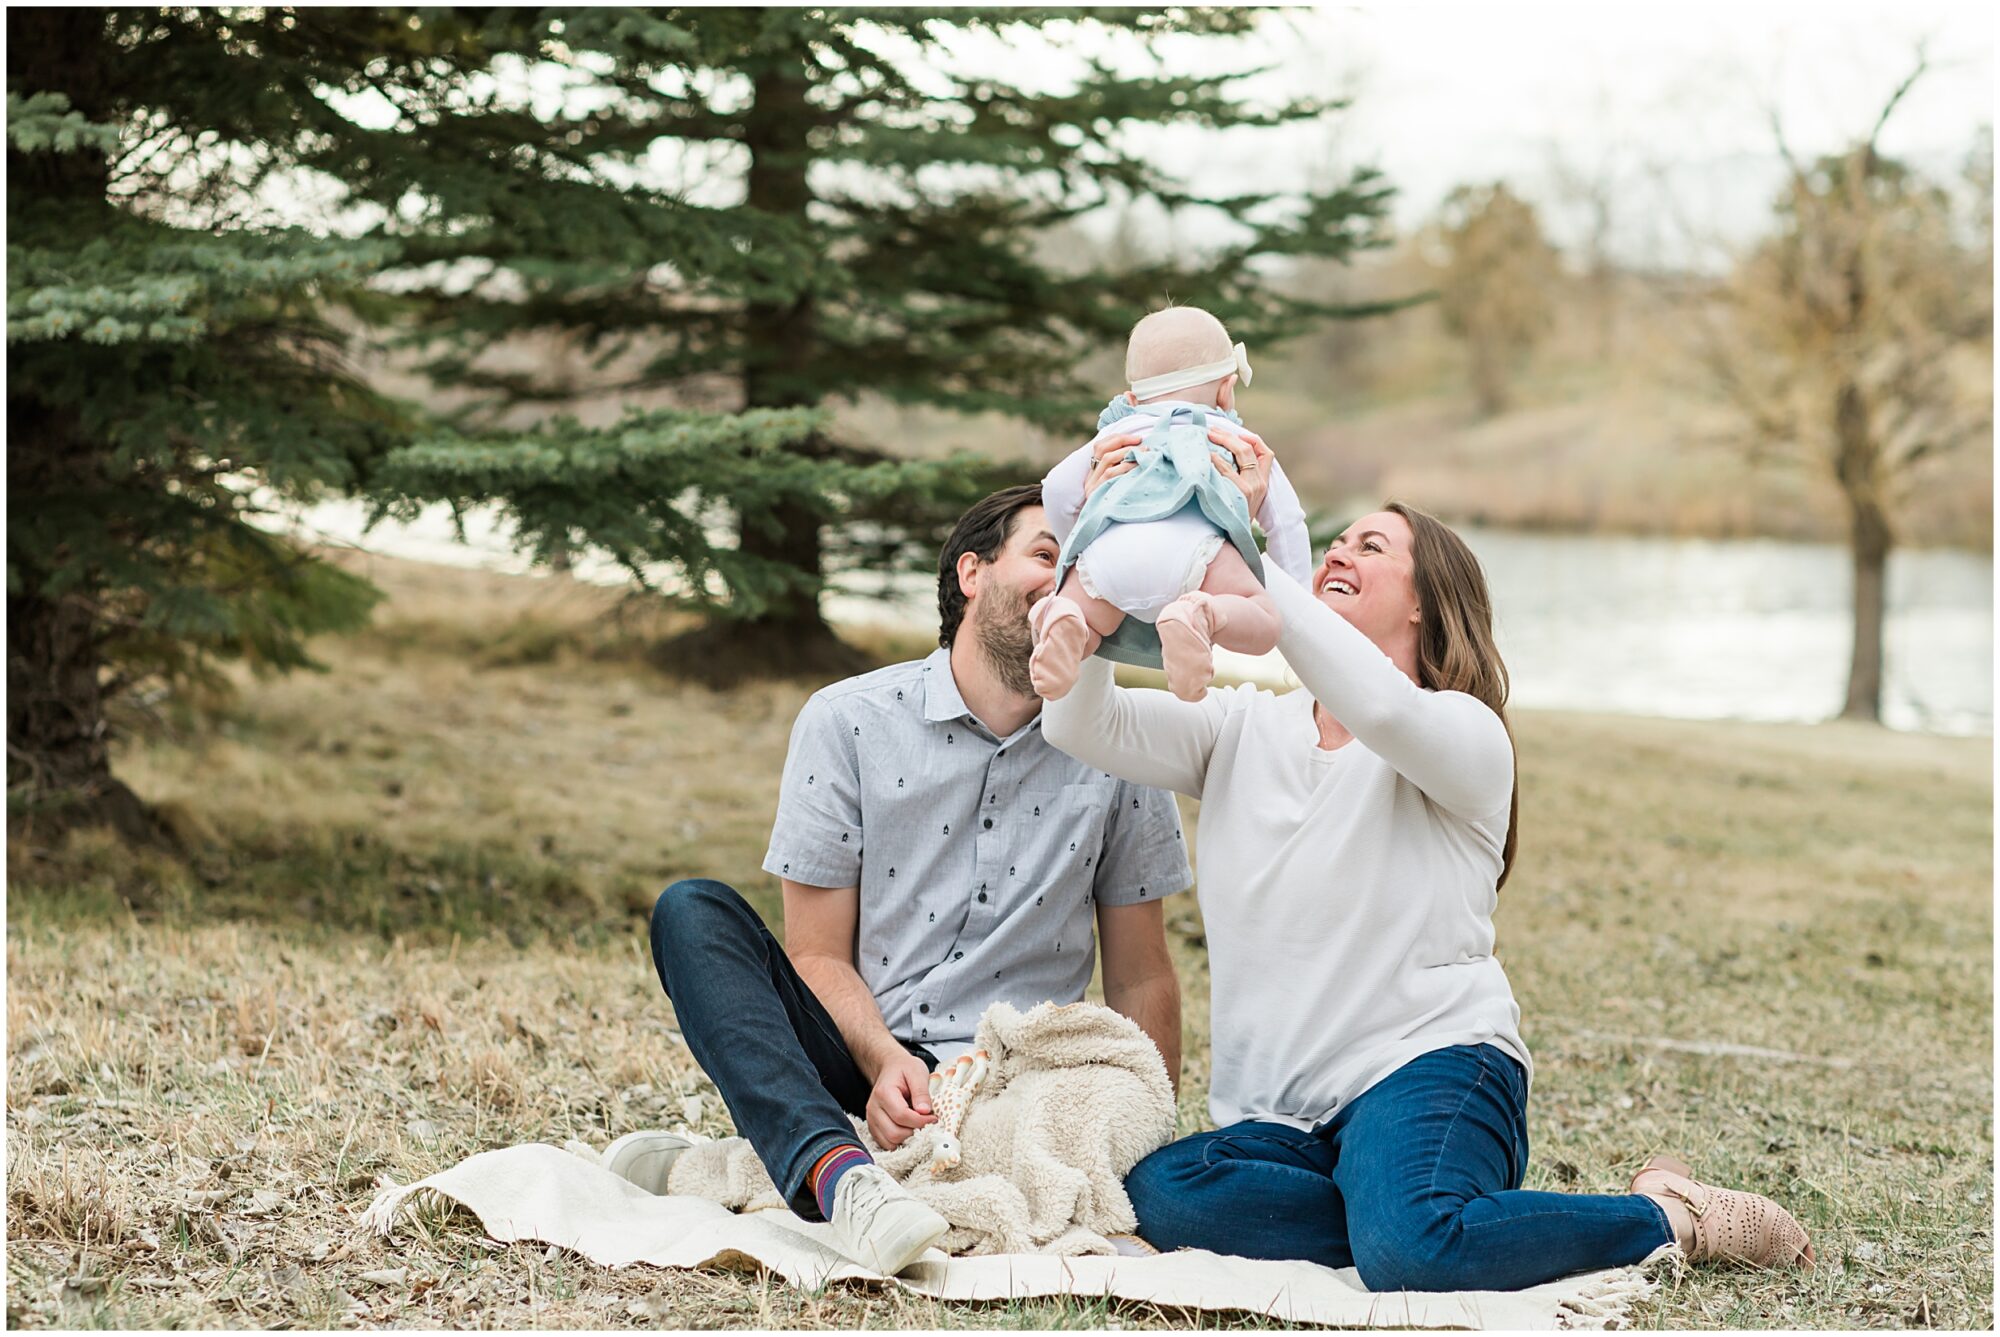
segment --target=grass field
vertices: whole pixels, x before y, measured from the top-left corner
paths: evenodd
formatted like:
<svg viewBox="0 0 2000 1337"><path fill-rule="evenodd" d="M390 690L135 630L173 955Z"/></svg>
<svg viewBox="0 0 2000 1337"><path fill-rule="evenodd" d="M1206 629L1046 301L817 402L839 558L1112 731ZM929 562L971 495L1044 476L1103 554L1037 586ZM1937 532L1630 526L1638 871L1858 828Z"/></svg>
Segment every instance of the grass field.
<svg viewBox="0 0 2000 1337"><path fill-rule="evenodd" d="M384 1242L354 1229L377 1174L407 1182L488 1147L681 1123L725 1133L728 1116L680 1043L644 952L641 917L662 884L695 871L736 882L774 913L776 887L757 870L789 726L806 686L756 686L725 694L676 685L645 667L638 648L654 627L617 621L600 590L384 562L370 571L393 595L369 635L319 647L332 673L245 685L218 721L155 717L120 755L120 770L204 850L186 863L130 856L102 839L10 844L7 951L8 1326L955 1327L1239 1326L1256 1320L1087 1301L966 1307L840 1287L813 1296L743 1273L604 1272L557 1251L488 1247L470 1217L431 1214ZM1656 1327L1992 1327L1992 800L1990 743L1835 725L1798 729L1528 713L1516 719L1523 777L1520 861L1502 901L1499 942L1537 1059L1530 1186L1613 1191L1646 1154L1673 1149L1711 1178L1776 1195L1812 1230L1822 1266L1810 1275L1701 1271L1670 1278L1637 1322ZM1205 1126L1207 976L1193 897L1168 906L1187 997L1183 1131Z"/></svg>

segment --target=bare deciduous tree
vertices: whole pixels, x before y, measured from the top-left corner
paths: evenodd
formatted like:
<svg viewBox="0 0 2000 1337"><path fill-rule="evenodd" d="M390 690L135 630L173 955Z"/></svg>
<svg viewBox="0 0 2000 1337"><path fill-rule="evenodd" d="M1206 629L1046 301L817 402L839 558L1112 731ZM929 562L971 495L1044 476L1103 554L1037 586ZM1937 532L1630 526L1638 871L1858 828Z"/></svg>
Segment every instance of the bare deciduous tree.
<svg viewBox="0 0 2000 1337"><path fill-rule="evenodd" d="M1699 361L1735 412L1738 442L1755 458L1803 466L1831 477L1846 503L1853 571L1854 637L1843 717L1880 720L1886 575L1898 510L1926 480L1927 464L1991 432L1991 223L1962 225L1946 188L1878 151L1882 129L1927 68L1922 57L1881 108L1871 129L1842 152L1803 162L1793 152L1774 113L1770 127L1788 174L1774 206L1776 231L1739 261L1697 323Z"/></svg>
<svg viewBox="0 0 2000 1337"><path fill-rule="evenodd" d="M1618 228L1621 197L1627 188L1618 160L1621 151L1616 144L1605 144L1589 155L1553 142L1547 148L1549 177L1560 206L1576 214L1581 225L1569 251L1581 267L1584 292L1588 303L1597 358L1608 362L1615 356L1618 318L1618 267L1612 253L1612 239ZM1610 95L1600 88L1595 111L1601 120L1610 115Z"/></svg>
<svg viewBox="0 0 2000 1337"><path fill-rule="evenodd" d="M1483 417L1504 412L1509 403L1509 383L1532 346L1552 325L1554 310L1552 289L1560 278L1555 252L1544 237L1535 208L1498 182L1487 185L1457 187L1446 199L1431 230L1441 314L1448 331L1466 344L1475 395Z"/></svg>

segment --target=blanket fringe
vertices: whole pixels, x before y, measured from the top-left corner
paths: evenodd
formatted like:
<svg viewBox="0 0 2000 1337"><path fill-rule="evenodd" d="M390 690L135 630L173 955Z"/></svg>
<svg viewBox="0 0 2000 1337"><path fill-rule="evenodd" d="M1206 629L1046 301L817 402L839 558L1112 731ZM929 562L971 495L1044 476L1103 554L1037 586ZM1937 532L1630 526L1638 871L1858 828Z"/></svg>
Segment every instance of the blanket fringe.
<svg viewBox="0 0 2000 1337"><path fill-rule="evenodd" d="M1565 1330L1592 1331L1622 1327L1632 1308L1653 1296L1660 1286L1654 1273L1663 1267L1678 1267L1683 1256L1677 1245L1669 1244L1657 1249L1636 1265L1603 1274L1557 1302L1558 1322Z"/></svg>
<svg viewBox="0 0 2000 1337"><path fill-rule="evenodd" d="M360 1218L361 1228L386 1236L393 1234L397 1218L419 1193L436 1193L424 1182L398 1186L385 1175L381 1181L382 1186Z"/></svg>

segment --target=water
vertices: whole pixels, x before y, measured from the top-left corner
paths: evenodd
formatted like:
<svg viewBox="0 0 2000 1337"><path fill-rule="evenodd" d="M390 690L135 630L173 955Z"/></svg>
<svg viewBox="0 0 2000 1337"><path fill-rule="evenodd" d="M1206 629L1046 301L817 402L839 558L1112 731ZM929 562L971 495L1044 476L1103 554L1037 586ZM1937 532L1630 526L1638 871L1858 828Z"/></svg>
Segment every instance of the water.
<svg viewBox="0 0 2000 1337"><path fill-rule="evenodd" d="M1850 642L1851 578L1846 550L1834 545L1534 534L1465 528L1460 531L1484 565L1495 599L1497 634L1518 706L1709 719L1802 722L1831 718L1843 703ZM1984 554L1930 550L1898 552L1890 559L1884 721L1897 729L1976 735L1992 734L1994 564ZM438 506L411 526L383 525L366 538L365 547L390 555L509 571L527 570L490 512L468 518L468 546L452 537L446 509ZM934 634L936 622L934 577L855 575L826 597L826 614L840 625L877 624ZM330 539L360 542L361 508L352 502L314 507L304 533ZM1255 659L1218 653L1222 671L1279 684L1293 681L1278 655ZM612 564L579 556L575 574L585 579L622 584L626 574Z"/></svg>
<svg viewBox="0 0 2000 1337"><path fill-rule="evenodd" d="M1520 706L1694 717L1806 722L1836 715L1844 700L1852 636L1850 559L1844 547L1777 542L1546 536L1494 531L1465 531L1493 586L1498 638ZM1949 550L1911 550L1890 558L1883 719L1893 728L1967 734L1992 734L1994 565L1988 556Z"/></svg>

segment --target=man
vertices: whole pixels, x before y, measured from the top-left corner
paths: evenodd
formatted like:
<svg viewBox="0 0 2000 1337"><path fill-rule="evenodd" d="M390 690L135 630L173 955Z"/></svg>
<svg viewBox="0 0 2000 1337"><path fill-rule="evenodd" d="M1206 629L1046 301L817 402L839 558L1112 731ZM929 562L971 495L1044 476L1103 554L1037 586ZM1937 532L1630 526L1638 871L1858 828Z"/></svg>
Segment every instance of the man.
<svg viewBox="0 0 2000 1337"><path fill-rule="evenodd" d="M845 1114L861 1115L877 1143L892 1148L931 1121L928 1073L968 1050L979 1018L990 1003L1076 1002L1084 996L1101 940L1105 999L1152 1037L1177 1085L1180 1031L1179 988L1165 942L1161 901L1192 884L1177 812L1169 795L1115 779L1056 750L1040 737L1040 702L1029 681L1028 606L1052 591L1059 545L1047 529L1038 484L995 492L965 513L939 556L940 649L928 657L852 678L814 693L794 723L765 870L781 879L786 943L783 948L738 893L715 880L678 881L660 896L650 925L654 961L688 1044L794 1211L806 1220L830 1220L840 1250L883 1274L900 1271L945 1233L948 1224L871 1162ZM649 1131L618 1139L604 1163L633 1182L660 1193L685 1138Z"/></svg>

